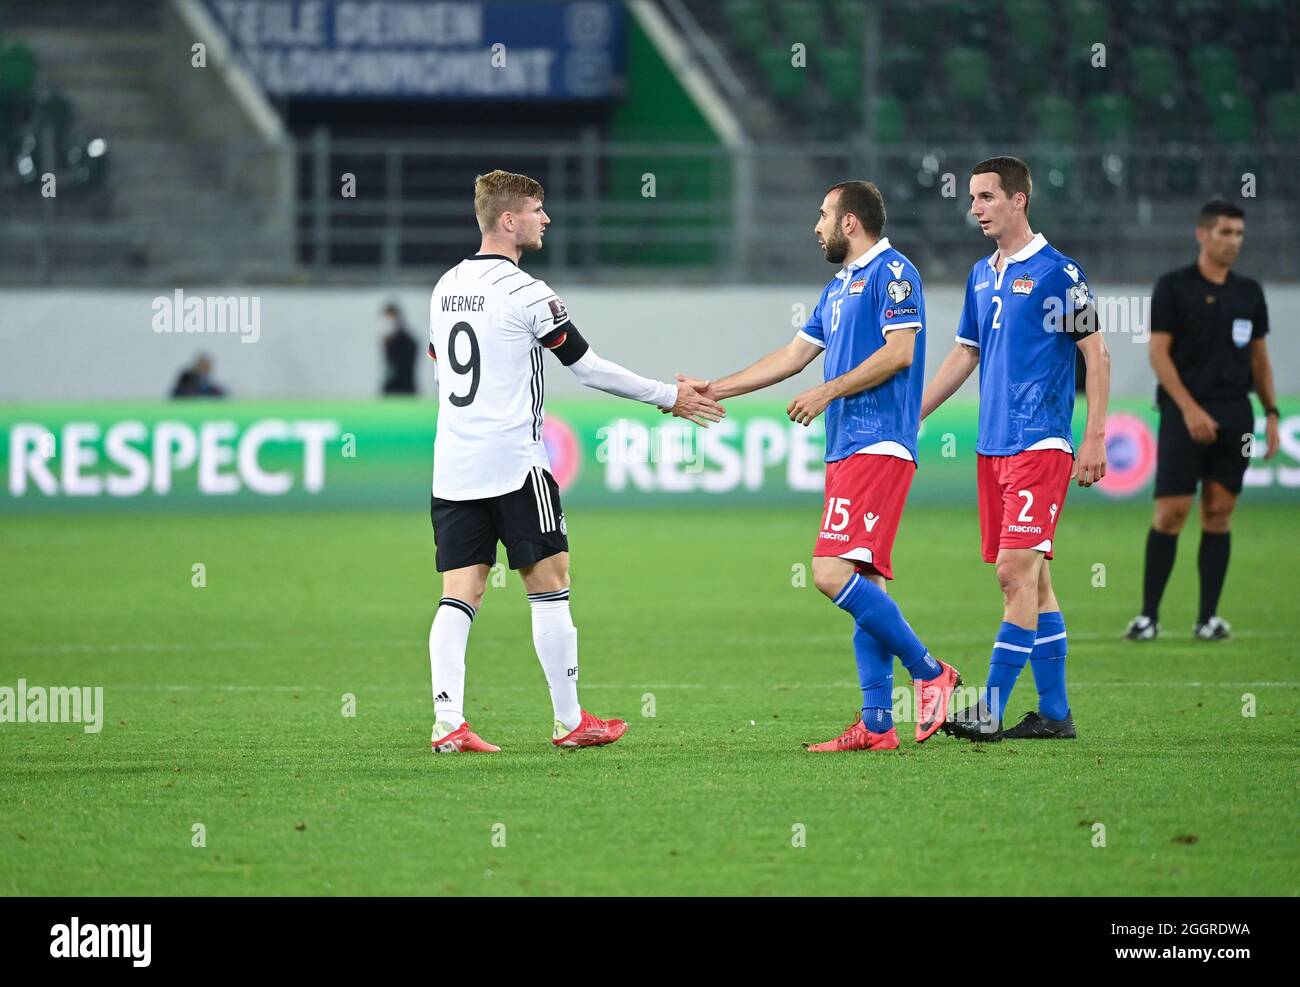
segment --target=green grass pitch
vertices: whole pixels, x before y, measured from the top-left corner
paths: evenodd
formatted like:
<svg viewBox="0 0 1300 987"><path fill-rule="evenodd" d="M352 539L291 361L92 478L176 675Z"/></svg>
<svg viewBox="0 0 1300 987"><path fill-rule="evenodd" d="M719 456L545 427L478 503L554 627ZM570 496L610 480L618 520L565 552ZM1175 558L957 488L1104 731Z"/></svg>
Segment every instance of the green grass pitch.
<svg viewBox="0 0 1300 987"><path fill-rule="evenodd" d="M1071 694L1080 741L977 746L938 735L919 748L905 729L900 752L810 756L800 745L838 734L859 703L846 616L795 577L811 549L819 508L814 497L806 510L573 511L569 519L584 706L631 721L627 738L612 748L560 753L549 745L551 712L519 579L490 589L469 641L467 712L477 730L506 749L496 756L431 756L427 630L439 589L426 513L4 517L0 685L103 685L107 717L98 735L74 725L0 724L0 894L104 894L1174 894L1293 895L1300 891L1296 846L1298 687L1292 592L1300 578L1300 511L1247 502L1235 523L1232 566L1221 611L1238 629L1230 644L1193 644L1196 531L1185 532L1155 645L1121 644L1119 634L1136 609L1147 504L1078 508L1064 516L1053 573L1071 634ZM895 553L895 597L933 651L982 684L1001 605L992 569L980 563L972 509L908 509ZM1010 702L1013 720L1035 702L1028 669ZM191 587L193 563L206 565L206 588ZM342 716L344 693L356 696L355 716ZM196 822L205 827L206 847L191 846Z"/></svg>

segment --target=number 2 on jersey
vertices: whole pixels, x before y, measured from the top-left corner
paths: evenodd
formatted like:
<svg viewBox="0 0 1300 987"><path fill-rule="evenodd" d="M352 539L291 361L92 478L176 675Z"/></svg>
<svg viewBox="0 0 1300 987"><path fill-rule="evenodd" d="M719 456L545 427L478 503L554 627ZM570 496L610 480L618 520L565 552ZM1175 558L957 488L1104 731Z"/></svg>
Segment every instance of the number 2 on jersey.
<svg viewBox="0 0 1300 987"><path fill-rule="evenodd" d="M460 376L469 372L471 376L468 392L462 396L453 392L449 396L450 403L458 407L465 407L472 403L476 395L481 380L480 359L480 350L477 338L472 327L466 322L457 322L452 328L448 340L448 361L453 372ZM468 337L470 349L468 362L463 363L458 359L457 346L458 337L463 334Z"/></svg>

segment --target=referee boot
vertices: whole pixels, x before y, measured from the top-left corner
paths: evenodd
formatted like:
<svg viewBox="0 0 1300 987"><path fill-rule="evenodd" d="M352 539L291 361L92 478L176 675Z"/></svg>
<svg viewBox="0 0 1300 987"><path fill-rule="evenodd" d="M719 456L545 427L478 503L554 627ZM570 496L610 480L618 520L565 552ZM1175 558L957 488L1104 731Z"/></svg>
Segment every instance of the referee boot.
<svg viewBox="0 0 1300 987"><path fill-rule="evenodd" d="M1130 622L1124 635L1125 640L1138 641L1150 641L1156 639L1159 633L1159 624L1149 616L1139 615Z"/></svg>
<svg viewBox="0 0 1300 987"><path fill-rule="evenodd" d="M1217 615L1209 617L1205 622L1196 624L1194 628L1194 638L1203 641L1219 641L1231 639L1231 626Z"/></svg>
<svg viewBox="0 0 1300 987"><path fill-rule="evenodd" d="M1072 715L1068 713L1064 719L1054 720L1043 716L1036 711L1029 711L1019 724L1001 732L999 737L1006 740L1025 739L1078 739Z"/></svg>

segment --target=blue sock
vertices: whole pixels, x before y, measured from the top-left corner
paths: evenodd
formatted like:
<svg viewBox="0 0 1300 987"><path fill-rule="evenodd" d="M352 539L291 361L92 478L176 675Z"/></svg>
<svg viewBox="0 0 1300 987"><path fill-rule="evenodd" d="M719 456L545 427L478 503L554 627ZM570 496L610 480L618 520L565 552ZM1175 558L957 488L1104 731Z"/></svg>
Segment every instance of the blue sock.
<svg viewBox="0 0 1300 987"><path fill-rule="evenodd" d="M851 614L859 626L881 643L891 655L897 655L914 679L931 680L943 672L940 663L933 658L903 617L896 603L874 583L855 572L834 600L835 604Z"/></svg>
<svg viewBox="0 0 1300 987"><path fill-rule="evenodd" d="M992 651L985 702L997 721L1002 718L1017 679L1031 655L1036 634L1036 628L1026 628L1004 621L1001 625Z"/></svg>
<svg viewBox="0 0 1300 987"><path fill-rule="evenodd" d="M868 730L874 733L884 733L893 727L892 711L893 657L873 636L860 626L855 626L853 641L854 650L863 697L862 718Z"/></svg>
<svg viewBox="0 0 1300 987"><path fill-rule="evenodd" d="M1063 614L1059 611L1039 614L1037 633L1030 661L1039 696L1039 712L1047 718L1057 720L1066 719L1070 710L1066 694L1065 671L1068 639Z"/></svg>

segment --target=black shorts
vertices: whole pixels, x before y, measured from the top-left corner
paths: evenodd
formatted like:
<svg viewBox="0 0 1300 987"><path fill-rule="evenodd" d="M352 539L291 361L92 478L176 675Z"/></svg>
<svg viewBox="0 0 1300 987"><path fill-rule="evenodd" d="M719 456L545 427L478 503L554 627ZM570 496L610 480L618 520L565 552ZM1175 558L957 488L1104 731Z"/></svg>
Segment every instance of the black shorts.
<svg viewBox="0 0 1300 987"><path fill-rule="evenodd" d="M536 563L548 557L568 550L567 529L560 501L558 485L549 471L534 466L521 487L512 493L484 499L460 501L431 497L431 517L436 546L436 569L441 572L478 564L495 565L497 541L505 544L509 568L519 569Z"/></svg>
<svg viewBox="0 0 1300 987"><path fill-rule="evenodd" d="M1237 402L1204 404L1205 409L1219 424L1218 436L1212 444L1201 444L1193 441L1180 410L1172 406L1162 407L1158 436L1155 497L1193 495L1202 480L1214 480L1235 495L1241 493L1245 471L1249 465L1248 444L1254 431L1254 413L1248 398Z"/></svg>

